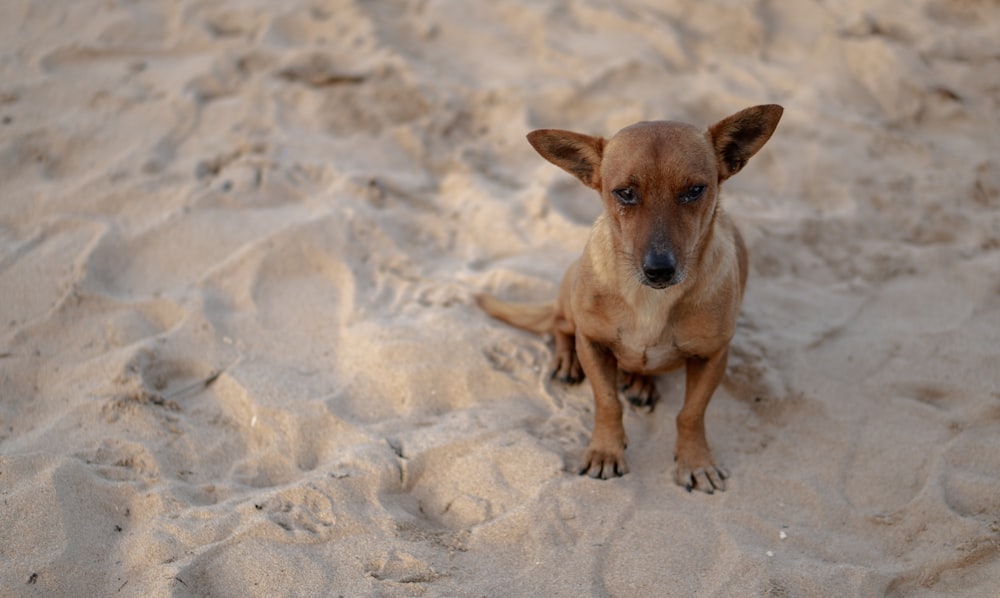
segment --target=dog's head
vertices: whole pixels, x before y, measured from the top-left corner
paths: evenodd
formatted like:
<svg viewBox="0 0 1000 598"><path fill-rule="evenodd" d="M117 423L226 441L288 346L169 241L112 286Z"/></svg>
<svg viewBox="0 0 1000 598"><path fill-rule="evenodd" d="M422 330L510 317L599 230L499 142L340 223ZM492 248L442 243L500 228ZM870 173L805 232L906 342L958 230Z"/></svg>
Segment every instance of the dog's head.
<svg viewBox="0 0 1000 598"><path fill-rule="evenodd" d="M535 130L528 135L529 143L546 159L567 171L601 194L620 252L631 260L643 284L660 289L682 282L688 273L689 263L695 259L714 222L720 184L740 170L771 136L783 112L779 105L763 105L745 109L702 131L691 125L669 121L641 122L623 129L609 139L554 129Z"/></svg>

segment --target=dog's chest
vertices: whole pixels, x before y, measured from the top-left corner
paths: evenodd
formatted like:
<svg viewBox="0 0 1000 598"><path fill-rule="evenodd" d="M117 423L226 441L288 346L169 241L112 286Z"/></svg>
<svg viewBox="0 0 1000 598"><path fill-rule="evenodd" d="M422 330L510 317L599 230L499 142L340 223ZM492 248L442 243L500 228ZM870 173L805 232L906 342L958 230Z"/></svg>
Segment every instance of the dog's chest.
<svg viewBox="0 0 1000 598"><path fill-rule="evenodd" d="M669 368L682 358L669 325L669 316L673 301L665 302L661 300L652 304L638 304L631 316L618 322L615 341L613 349L620 368L632 372L653 372Z"/></svg>
<svg viewBox="0 0 1000 598"><path fill-rule="evenodd" d="M640 331L635 331L630 334L623 332L614 347L614 352L620 368L626 371L638 373L653 373L669 368L683 358L669 334L661 334L654 337Z"/></svg>

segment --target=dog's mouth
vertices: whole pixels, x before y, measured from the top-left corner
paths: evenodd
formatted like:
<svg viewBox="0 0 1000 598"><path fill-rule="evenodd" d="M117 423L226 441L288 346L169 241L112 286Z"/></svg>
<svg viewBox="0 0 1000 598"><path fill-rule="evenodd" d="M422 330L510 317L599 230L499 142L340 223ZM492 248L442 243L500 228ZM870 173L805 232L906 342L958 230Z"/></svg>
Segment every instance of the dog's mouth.
<svg viewBox="0 0 1000 598"><path fill-rule="evenodd" d="M640 281L643 285L656 290L662 290L681 283L685 277L684 272L677 272L668 278L659 278L655 276L648 276L641 268L638 273Z"/></svg>

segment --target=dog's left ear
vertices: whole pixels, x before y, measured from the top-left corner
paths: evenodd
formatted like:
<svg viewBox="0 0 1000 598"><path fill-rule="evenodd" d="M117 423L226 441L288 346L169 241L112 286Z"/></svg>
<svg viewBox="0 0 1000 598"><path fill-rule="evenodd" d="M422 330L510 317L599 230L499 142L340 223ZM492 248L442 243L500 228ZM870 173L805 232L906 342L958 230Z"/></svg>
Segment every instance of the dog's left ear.
<svg viewBox="0 0 1000 598"><path fill-rule="evenodd" d="M719 183L739 172L753 155L759 151L772 135L783 113L783 108L779 105L772 104L750 107L728 117L709 127L708 134L715 151L719 168Z"/></svg>

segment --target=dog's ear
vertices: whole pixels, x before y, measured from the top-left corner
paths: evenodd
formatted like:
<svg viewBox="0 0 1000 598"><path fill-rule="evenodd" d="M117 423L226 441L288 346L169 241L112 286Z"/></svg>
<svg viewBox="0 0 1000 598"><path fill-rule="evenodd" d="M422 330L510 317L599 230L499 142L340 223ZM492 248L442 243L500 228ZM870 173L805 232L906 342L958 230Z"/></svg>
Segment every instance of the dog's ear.
<svg viewBox="0 0 1000 598"><path fill-rule="evenodd" d="M772 104L750 107L728 117L709 127L708 134L715 151L719 167L719 183L740 171L752 156L758 152L771 136L784 112L781 106Z"/></svg>
<svg viewBox="0 0 1000 598"><path fill-rule="evenodd" d="M551 129L540 129L527 134L528 141L542 157L575 176L586 185L599 191L601 190L600 167L605 142L603 138L590 136L568 131Z"/></svg>

